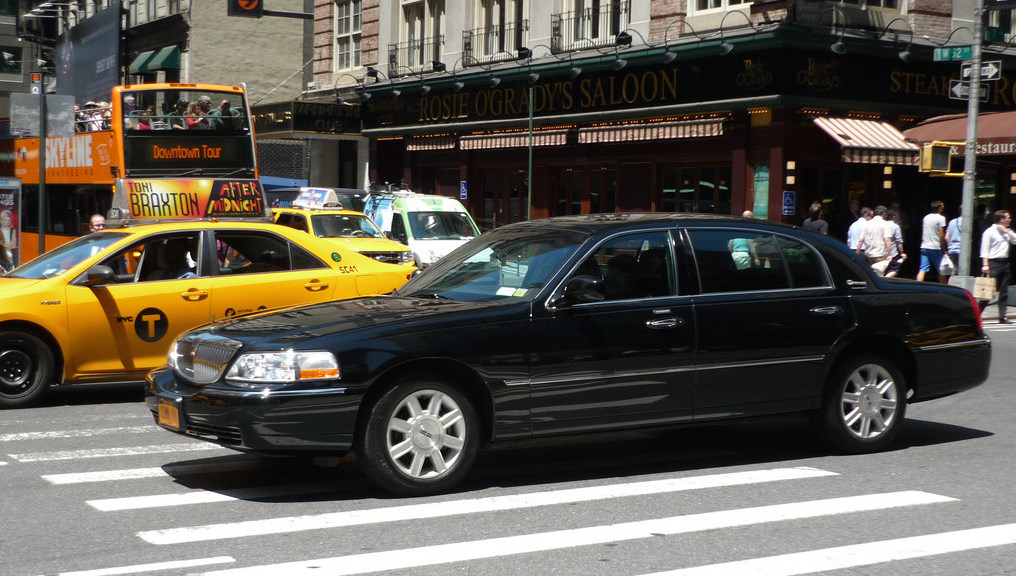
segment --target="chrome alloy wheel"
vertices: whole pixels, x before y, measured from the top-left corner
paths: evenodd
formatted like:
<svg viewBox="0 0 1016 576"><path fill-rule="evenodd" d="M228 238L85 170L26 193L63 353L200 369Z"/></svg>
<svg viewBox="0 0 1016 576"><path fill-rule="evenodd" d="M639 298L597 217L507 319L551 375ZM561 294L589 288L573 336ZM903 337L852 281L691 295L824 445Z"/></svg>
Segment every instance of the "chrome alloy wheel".
<svg viewBox="0 0 1016 576"><path fill-rule="evenodd" d="M847 379L841 396L840 407L840 416L848 432L859 439L872 439L877 438L894 425L898 410L899 394L899 386L891 373L881 365L869 363L857 366Z"/></svg>
<svg viewBox="0 0 1016 576"><path fill-rule="evenodd" d="M396 467L404 474L415 479L424 479L439 476L455 466L463 451L467 437L467 426L461 410L452 397L438 390L425 389L415 391L401 400L392 413L387 425L387 451Z"/></svg>

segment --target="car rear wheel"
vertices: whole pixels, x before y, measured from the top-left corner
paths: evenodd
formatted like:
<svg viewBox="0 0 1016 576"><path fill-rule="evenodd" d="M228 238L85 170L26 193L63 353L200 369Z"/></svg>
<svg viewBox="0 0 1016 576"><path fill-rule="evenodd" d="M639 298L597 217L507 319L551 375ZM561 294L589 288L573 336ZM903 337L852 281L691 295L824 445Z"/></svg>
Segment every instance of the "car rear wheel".
<svg viewBox="0 0 1016 576"><path fill-rule="evenodd" d="M25 407L36 403L44 396L52 382L52 374L54 362L52 352L41 340L27 333L15 332L0 334L0 407Z"/></svg>
<svg viewBox="0 0 1016 576"><path fill-rule="evenodd" d="M898 435L906 412L905 383L901 372L893 363L879 356L856 356L842 363L830 378L819 423L828 441L836 448L848 453L865 453L885 449Z"/></svg>
<svg viewBox="0 0 1016 576"><path fill-rule="evenodd" d="M385 490L401 495L425 495L447 490L456 484L469 472L478 450L479 435L476 411L467 397L455 387L443 381L431 379L420 379L401 383L385 393L368 408L366 422L357 440L358 460L366 476Z"/></svg>

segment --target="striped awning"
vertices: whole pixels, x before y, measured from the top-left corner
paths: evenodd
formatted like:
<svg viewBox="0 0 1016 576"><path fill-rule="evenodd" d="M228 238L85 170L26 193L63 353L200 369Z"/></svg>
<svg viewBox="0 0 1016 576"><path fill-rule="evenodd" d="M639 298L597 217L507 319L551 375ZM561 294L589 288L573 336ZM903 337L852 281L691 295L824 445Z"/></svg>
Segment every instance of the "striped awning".
<svg viewBox="0 0 1016 576"><path fill-rule="evenodd" d="M412 137L407 139L406 148L407 151L445 150L455 148L456 142L454 136L437 136L435 137Z"/></svg>
<svg viewBox="0 0 1016 576"><path fill-rule="evenodd" d="M910 141L897 129L888 123L872 120L821 117L814 119L814 123L834 139L842 148L842 161L849 163L916 166L918 162L919 145Z"/></svg>
<svg viewBox="0 0 1016 576"><path fill-rule="evenodd" d="M467 135L460 137L459 144L462 150L510 148L528 147L530 143L530 132L517 132L508 134ZM545 130L532 133L532 146L537 147L566 145L568 130Z"/></svg>
<svg viewBox="0 0 1016 576"><path fill-rule="evenodd" d="M579 144L622 142L720 136L723 132L723 119L718 119L646 123L584 128L579 130Z"/></svg>

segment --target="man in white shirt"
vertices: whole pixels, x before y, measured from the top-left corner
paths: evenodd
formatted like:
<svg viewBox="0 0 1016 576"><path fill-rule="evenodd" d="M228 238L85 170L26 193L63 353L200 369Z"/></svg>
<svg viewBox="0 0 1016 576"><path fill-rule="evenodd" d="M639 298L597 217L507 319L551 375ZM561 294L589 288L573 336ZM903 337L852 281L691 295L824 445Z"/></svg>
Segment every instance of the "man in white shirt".
<svg viewBox="0 0 1016 576"><path fill-rule="evenodd" d="M864 207L860 209L859 216L850 226L848 230L847 240L848 248L855 251L857 250L863 230L866 225L873 215L871 208Z"/></svg>
<svg viewBox="0 0 1016 576"><path fill-rule="evenodd" d="M996 279L996 288L998 292L999 323L1007 324L1006 312L1010 279L1009 251L1011 245L1016 245L1016 232L1010 229L1011 219L1010 213L1005 210L997 210L993 216L994 224L985 230L981 240L980 255L982 262L982 273ZM982 305L982 310L987 305L985 301Z"/></svg>
<svg viewBox="0 0 1016 576"><path fill-rule="evenodd" d="M936 200L931 203L931 212L925 216L922 222L922 229L921 258L920 267L916 277L917 281L923 281L927 272L934 270L937 275L944 254L946 219L943 214L945 207L944 202ZM940 281L944 280L940 276Z"/></svg>
<svg viewBox="0 0 1016 576"><path fill-rule="evenodd" d="M875 271L881 275L885 272L891 253L892 233L884 218L887 211L886 206L878 205L874 211L874 215L863 228L857 250L858 254L863 254Z"/></svg>

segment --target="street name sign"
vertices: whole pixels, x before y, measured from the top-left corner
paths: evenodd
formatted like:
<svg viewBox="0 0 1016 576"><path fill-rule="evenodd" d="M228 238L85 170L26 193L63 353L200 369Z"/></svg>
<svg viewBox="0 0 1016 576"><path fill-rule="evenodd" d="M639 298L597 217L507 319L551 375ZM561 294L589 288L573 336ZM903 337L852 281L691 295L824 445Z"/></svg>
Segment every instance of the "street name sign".
<svg viewBox="0 0 1016 576"><path fill-rule="evenodd" d="M934 61L957 61L968 60L972 58L972 46L953 46L951 47L940 47L934 49Z"/></svg>

